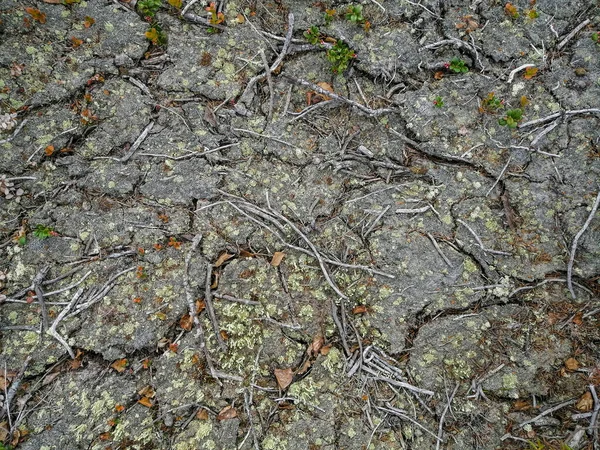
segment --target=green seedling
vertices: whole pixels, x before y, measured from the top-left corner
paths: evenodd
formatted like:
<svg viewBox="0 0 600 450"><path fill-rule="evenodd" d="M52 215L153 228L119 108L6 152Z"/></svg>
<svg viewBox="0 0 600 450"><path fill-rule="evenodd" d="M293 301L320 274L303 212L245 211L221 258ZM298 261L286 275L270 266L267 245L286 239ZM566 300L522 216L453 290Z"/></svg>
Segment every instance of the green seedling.
<svg viewBox="0 0 600 450"><path fill-rule="evenodd" d="M51 236L56 236L57 234L53 229L52 227L45 226L40 224L39 223L33 231L33 235L39 239L42 240L47 238Z"/></svg>
<svg viewBox="0 0 600 450"><path fill-rule="evenodd" d="M225 15L221 12L217 12L216 2L211 2L209 6L204 9L209 12L210 12L211 16L208 22L212 25L219 25L225 21ZM210 27L206 30L210 33L217 33L218 29L214 27Z"/></svg>
<svg viewBox="0 0 600 450"><path fill-rule="evenodd" d="M345 71L348 67L349 63L352 59L356 57L356 54L347 44L340 40L338 40L333 46L332 48L328 50L326 55L328 60L332 66L332 71L335 73L341 73Z"/></svg>
<svg viewBox="0 0 600 450"><path fill-rule="evenodd" d="M522 109L518 108L516 109L511 109L507 111L505 116L498 120L499 125L503 126L507 126L509 128L513 129L517 127L518 123L522 118L523 113Z"/></svg>
<svg viewBox="0 0 600 450"><path fill-rule="evenodd" d="M448 65L449 70L450 70L456 73L465 73L469 71L469 70L465 63L462 59L455 57L456 58L452 58L452 59Z"/></svg>
<svg viewBox="0 0 600 450"><path fill-rule="evenodd" d="M502 100L495 96L496 95L492 92L487 95L487 97L482 100L481 107L481 112L487 111L494 112L504 107L504 104Z"/></svg>
<svg viewBox="0 0 600 450"><path fill-rule="evenodd" d="M444 102L442 97L438 95L439 96L436 96L433 102L434 106L437 108L441 108L444 106Z"/></svg>
<svg viewBox="0 0 600 450"><path fill-rule="evenodd" d="M158 46L166 44L167 40L166 33L162 29L160 23L153 21L151 24L149 29L145 33L145 37L153 43L153 44Z"/></svg>
<svg viewBox="0 0 600 450"><path fill-rule="evenodd" d="M336 10L332 9L327 9L326 8L324 17L325 25L328 26L329 26L333 20L334 16L335 16Z"/></svg>
<svg viewBox="0 0 600 450"><path fill-rule="evenodd" d="M137 3L137 7L140 13L141 13L146 17L150 17L150 18L154 17L156 13L157 13L161 6L162 2L161 0L141 0Z"/></svg>
<svg viewBox="0 0 600 450"><path fill-rule="evenodd" d="M362 14L362 9L363 9L362 5L350 5L345 16L345 18L349 21L358 25L362 25L365 21L364 17Z"/></svg>
<svg viewBox="0 0 600 450"><path fill-rule="evenodd" d="M600 32L596 32L591 35L591 39L597 44L600 45Z"/></svg>
<svg viewBox="0 0 600 450"><path fill-rule="evenodd" d="M309 29L304 32L304 36L310 44L315 45L319 44L321 40L320 37L320 32L318 27L316 26L311 26Z"/></svg>

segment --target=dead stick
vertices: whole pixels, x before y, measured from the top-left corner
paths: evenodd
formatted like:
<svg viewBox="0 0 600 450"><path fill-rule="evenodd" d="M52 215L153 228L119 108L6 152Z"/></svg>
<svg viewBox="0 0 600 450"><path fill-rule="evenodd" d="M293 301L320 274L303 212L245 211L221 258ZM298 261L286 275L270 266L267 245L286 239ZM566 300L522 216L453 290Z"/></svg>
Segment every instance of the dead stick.
<svg viewBox="0 0 600 450"><path fill-rule="evenodd" d="M218 323L212 302L211 284L212 268L212 264L208 263L205 284L205 297L204 299L209 318L211 322L212 326L214 332L219 345L224 351L227 347L221 336Z"/></svg>
<svg viewBox="0 0 600 450"><path fill-rule="evenodd" d="M591 211L586 221L583 226L577 234L574 239L572 244L570 256L567 269L567 282L568 288L571 294L574 299L576 298L572 283L572 274L575 256L577 249L578 242L579 240L590 224L597 210L600 203L600 189L591 210Z"/></svg>

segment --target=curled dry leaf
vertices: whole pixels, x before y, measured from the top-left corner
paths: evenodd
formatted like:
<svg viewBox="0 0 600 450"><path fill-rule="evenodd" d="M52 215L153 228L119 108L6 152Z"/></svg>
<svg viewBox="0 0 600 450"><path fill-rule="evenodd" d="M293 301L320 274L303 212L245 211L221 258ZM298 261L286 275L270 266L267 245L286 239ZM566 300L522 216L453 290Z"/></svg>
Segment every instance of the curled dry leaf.
<svg viewBox="0 0 600 450"><path fill-rule="evenodd" d="M582 412L587 412L592 410L593 406L593 401L592 394L588 391L580 397L575 406L576 409Z"/></svg>
<svg viewBox="0 0 600 450"><path fill-rule="evenodd" d="M279 266L285 255L285 253L283 252L275 252L273 255L271 262L271 266L275 267Z"/></svg>
<svg viewBox="0 0 600 450"><path fill-rule="evenodd" d="M570 371L574 371L578 369L579 368L579 364L577 360L573 358L568 358L565 362L565 367Z"/></svg>
<svg viewBox="0 0 600 450"><path fill-rule="evenodd" d="M110 367L120 373L124 372L127 366L128 362L129 361L125 358L117 360L110 365Z"/></svg>
<svg viewBox="0 0 600 450"><path fill-rule="evenodd" d="M230 259L236 255L234 255L226 252L222 254L218 257L218 258L214 265L214 267L220 267L222 264Z"/></svg>
<svg viewBox="0 0 600 450"><path fill-rule="evenodd" d="M192 318L188 313L181 318L179 322L179 326L184 330L189 332L192 328L193 320Z"/></svg>
<svg viewBox="0 0 600 450"><path fill-rule="evenodd" d="M314 337L312 344L308 347L307 351L307 355L310 357L315 356L319 353L320 350L323 346L325 341L323 337L324 336L318 335Z"/></svg>
<svg viewBox="0 0 600 450"><path fill-rule="evenodd" d="M217 417L217 420L221 421L228 420L235 418L238 414L236 409L233 407L228 405L220 411Z"/></svg>
<svg viewBox="0 0 600 450"><path fill-rule="evenodd" d="M278 385L281 390L285 390L292 382L293 378L293 372L291 368L285 369L275 369L274 372Z"/></svg>
<svg viewBox="0 0 600 450"><path fill-rule="evenodd" d="M147 397L143 397L136 402L148 408L150 408L153 406L153 402Z"/></svg>
<svg viewBox="0 0 600 450"><path fill-rule="evenodd" d="M198 411L196 415L196 418L200 420L208 420L209 417L208 412L207 410L203 408Z"/></svg>

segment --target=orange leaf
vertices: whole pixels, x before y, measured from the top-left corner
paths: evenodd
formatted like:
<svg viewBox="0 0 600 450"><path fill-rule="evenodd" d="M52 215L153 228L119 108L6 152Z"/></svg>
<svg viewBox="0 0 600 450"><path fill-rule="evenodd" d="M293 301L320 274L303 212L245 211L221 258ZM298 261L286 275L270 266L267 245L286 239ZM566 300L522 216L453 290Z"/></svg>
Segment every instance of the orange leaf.
<svg viewBox="0 0 600 450"><path fill-rule="evenodd" d="M153 405L152 401L147 397L142 397L139 401L138 399L138 403L148 408L151 408Z"/></svg>
<svg viewBox="0 0 600 450"><path fill-rule="evenodd" d="M197 314L201 313L204 310L206 306L205 302L202 300L197 300L196 302L196 306Z"/></svg>
<svg viewBox="0 0 600 450"><path fill-rule="evenodd" d="M593 400L592 395L589 391L584 394L580 398L577 403L576 402L575 408L580 411L585 412L591 411L593 406Z"/></svg>
<svg viewBox="0 0 600 450"><path fill-rule="evenodd" d="M111 439L111 434L110 432L107 432L100 434L98 438L103 441L106 441Z"/></svg>
<svg viewBox="0 0 600 450"><path fill-rule="evenodd" d="M192 328L193 320L192 318L188 313L181 318L179 322L179 326L184 330L189 332Z"/></svg>
<svg viewBox="0 0 600 450"><path fill-rule="evenodd" d="M119 413L123 412L125 410L125 406L124 406L120 404L116 404L115 407L115 411Z"/></svg>
<svg viewBox="0 0 600 450"><path fill-rule="evenodd" d="M138 391L138 396L139 395L143 397L153 398L155 395L155 393L154 389L151 385L147 385Z"/></svg>
<svg viewBox="0 0 600 450"><path fill-rule="evenodd" d="M438 71L434 73L434 79L439 80L441 80L444 76L444 72L442 71Z"/></svg>
<svg viewBox="0 0 600 450"><path fill-rule="evenodd" d="M140 304L142 302L142 298L140 297L135 297L132 301L134 302L132 303Z"/></svg>
<svg viewBox="0 0 600 450"><path fill-rule="evenodd" d="M196 418L200 420L208 420L208 412L207 410L203 408L196 414Z"/></svg>
<svg viewBox="0 0 600 450"><path fill-rule="evenodd" d="M367 309L365 305L357 305L359 306L355 306L352 310L352 313L356 315L362 314L366 313Z"/></svg>
<svg viewBox="0 0 600 450"><path fill-rule="evenodd" d="M229 339L229 337L228 333L224 330L220 330L219 335L220 333L221 338L225 341Z"/></svg>
<svg viewBox="0 0 600 450"><path fill-rule="evenodd" d="M514 19L516 19L519 15L517 8L511 3L509 2L510 3L506 3L504 10L505 10L505 13Z"/></svg>
<svg viewBox="0 0 600 450"><path fill-rule="evenodd" d="M215 267L219 267L225 262L235 256L236 255L226 253L221 254L218 258L214 265Z"/></svg>
<svg viewBox="0 0 600 450"><path fill-rule="evenodd" d="M516 411L525 411L531 409L531 405L528 401L522 400L517 400L513 406L513 409Z"/></svg>
<svg viewBox="0 0 600 450"><path fill-rule="evenodd" d="M573 317L572 322L577 325L581 325L583 322L583 312L579 312Z"/></svg>
<svg viewBox="0 0 600 450"><path fill-rule="evenodd" d="M330 344L323 346L320 351L321 355L326 356L330 351L332 347L332 345Z"/></svg>
<svg viewBox="0 0 600 450"><path fill-rule="evenodd" d="M538 70L538 69L534 67L530 67L526 69L524 74L524 78L528 80L532 78L537 74Z"/></svg>
<svg viewBox="0 0 600 450"><path fill-rule="evenodd" d="M47 156L51 156L54 152L55 149L53 145L48 145L45 149L44 151L46 155Z"/></svg>
<svg viewBox="0 0 600 450"><path fill-rule="evenodd" d="M285 255L285 253L283 252L275 252L273 255L271 262L271 266L275 267L279 266Z"/></svg>
<svg viewBox="0 0 600 450"><path fill-rule="evenodd" d="M156 28L153 27L146 32L145 33L145 37L149 40L154 44L157 45L160 37L158 32Z"/></svg>
<svg viewBox="0 0 600 450"><path fill-rule="evenodd" d="M114 362L113 363L110 367L117 371L118 373L122 373L126 368L128 364L128 360L125 358L118 360Z"/></svg>
<svg viewBox="0 0 600 450"><path fill-rule="evenodd" d="M579 364L577 360L573 358L568 358L565 362L565 367L570 371L574 371L578 369L579 368Z"/></svg>
<svg viewBox="0 0 600 450"><path fill-rule="evenodd" d="M217 417L217 420L223 421L224 420L229 420L235 418L238 414L236 409L231 406L228 405L220 411Z"/></svg>
<svg viewBox="0 0 600 450"><path fill-rule="evenodd" d="M245 19L243 15L242 14L238 14L237 18L236 19L239 24L243 24L245 21Z"/></svg>
<svg viewBox="0 0 600 450"><path fill-rule="evenodd" d="M86 16L84 19L84 26L85 28L89 28L95 23L95 19L89 16Z"/></svg>
<svg viewBox="0 0 600 450"><path fill-rule="evenodd" d="M168 3L172 6L178 9L180 9L182 6L182 0L168 0Z"/></svg>
<svg viewBox="0 0 600 450"><path fill-rule="evenodd" d="M46 23L46 14L40 11L39 9L31 7L26 7L25 10L34 20L42 24Z"/></svg>
<svg viewBox="0 0 600 450"><path fill-rule="evenodd" d="M177 353L179 345L180 344L174 343L173 343L169 345L169 350L174 353Z"/></svg>
<svg viewBox="0 0 600 450"><path fill-rule="evenodd" d="M293 372L291 368L286 369L275 369L274 372L278 385L281 390L285 390L292 382L293 378Z"/></svg>
<svg viewBox="0 0 600 450"><path fill-rule="evenodd" d="M150 366L150 360L147 358L145 358L141 363L143 369L148 369Z"/></svg>
<svg viewBox="0 0 600 450"><path fill-rule="evenodd" d="M307 352L308 356L316 356L319 352L320 350L323 346L325 341L324 340L323 336L319 335L318 335L314 337L313 341L309 347L308 346Z"/></svg>

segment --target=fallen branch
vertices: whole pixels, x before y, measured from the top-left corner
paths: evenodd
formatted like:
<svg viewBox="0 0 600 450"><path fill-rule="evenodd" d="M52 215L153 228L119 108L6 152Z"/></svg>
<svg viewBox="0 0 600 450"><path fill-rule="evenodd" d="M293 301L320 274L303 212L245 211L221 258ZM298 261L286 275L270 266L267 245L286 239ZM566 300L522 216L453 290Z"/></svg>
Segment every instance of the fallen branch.
<svg viewBox="0 0 600 450"><path fill-rule="evenodd" d="M557 49L560 50L580 31L591 22L590 21L589 19L586 19L571 31L557 46Z"/></svg>
<svg viewBox="0 0 600 450"><path fill-rule="evenodd" d="M530 64L525 64L518 67L512 70L509 75L507 82L508 84L512 83L513 80L515 75L519 72L528 68L535 67L535 64L528 63Z"/></svg>
<svg viewBox="0 0 600 450"><path fill-rule="evenodd" d="M352 106L358 109L371 117L389 113L396 112L396 110L391 108L381 108L375 110L347 98L326 90L315 84L300 78L296 78L288 75L283 74L282 77L294 84L305 86L318 93L325 96L342 102Z"/></svg>
<svg viewBox="0 0 600 450"><path fill-rule="evenodd" d="M218 343L222 350L226 350L227 347L220 333L219 325L217 320L212 301L211 285L212 269L212 264L208 263L206 271L205 288L205 293L204 300L206 309L216 338Z"/></svg>
<svg viewBox="0 0 600 450"><path fill-rule="evenodd" d="M600 189L593 204L590 214L583 226L577 234L574 239L572 244L570 256L567 268L567 285L570 292L574 300L576 297L573 289L572 280L572 274L575 256L577 249L578 242L581 237L588 227L594 217L600 203Z"/></svg>
<svg viewBox="0 0 600 450"><path fill-rule="evenodd" d="M443 427L445 417L450 407L452 401L460 385L461 384L457 383L455 388L449 398L447 404L446 404L441 416L438 427L438 439L436 445L436 450L439 450L442 441Z"/></svg>

